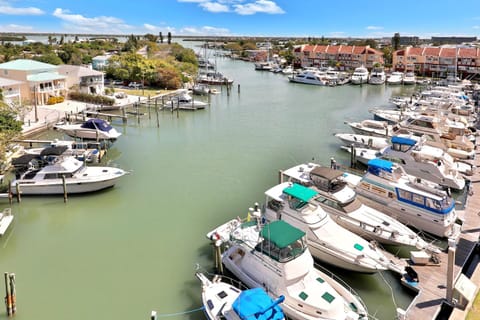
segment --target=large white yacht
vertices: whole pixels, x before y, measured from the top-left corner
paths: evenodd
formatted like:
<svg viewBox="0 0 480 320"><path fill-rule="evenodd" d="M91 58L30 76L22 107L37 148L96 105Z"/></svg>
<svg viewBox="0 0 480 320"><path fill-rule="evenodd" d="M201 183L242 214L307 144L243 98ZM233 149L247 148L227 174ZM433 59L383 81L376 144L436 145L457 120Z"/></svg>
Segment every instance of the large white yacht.
<svg viewBox="0 0 480 320"><path fill-rule="evenodd" d="M429 248L428 244L412 230L393 218L383 213L364 204L358 199L354 190L347 184L347 180L349 173L334 168L323 166L313 163L301 164L280 172L281 182L285 181L289 181L301 184L318 191L315 201L332 217L332 219L345 228L369 240L375 240L382 244L393 245L407 246L420 249Z"/></svg>
<svg viewBox="0 0 480 320"><path fill-rule="evenodd" d="M415 72L406 72L403 79L403 84L406 85L411 85L416 84L416 77L414 73Z"/></svg>
<svg viewBox="0 0 480 320"><path fill-rule="evenodd" d="M392 85L398 85L403 83L404 74L403 72L395 71L388 76L386 80L387 84Z"/></svg>
<svg viewBox="0 0 480 320"><path fill-rule="evenodd" d="M353 84L361 84L366 83L368 82L369 74L368 69L362 65L362 66L356 68L353 73L351 77L350 82Z"/></svg>
<svg viewBox="0 0 480 320"><path fill-rule="evenodd" d="M84 162L78 160L71 156L56 156L45 158L38 158L34 155L27 155L30 159L27 163L28 169L23 173L18 176L18 178L11 182L11 190L13 194L17 194L17 191L24 195L47 195L62 194L66 193L71 194L92 192L108 188L114 186L120 177L127 173L120 168L95 166L85 166Z"/></svg>
<svg viewBox="0 0 480 320"><path fill-rule="evenodd" d="M378 85L384 84L386 80L386 75L383 67L374 67L371 72L369 78L368 82L369 84Z"/></svg>
<svg viewBox="0 0 480 320"><path fill-rule="evenodd" d="M457 216L454 199L437 184L409 176L400 165L383 159L376 158L369 161L367 172L356 186L355 189L362 202L387 214L407 225L440 237L457 238L461 228L456 222Z"/></svg>
<svg viewBox="0 0 480 320"><path fill-rule="evenodd" d="M245 222L234 219L220 226L207 234L207 237L217 244L224 244L228 247L221 257L222 261L226 268L250 288L263 287L275 299L282 295L286 297L282 305L283 312L290 318L310 320L341 319L367 319L368 315L367 310L360 298L352 289L344 286L325 273L315 268L313 258L307 246L306 233L282 220L262 225L260 216L256 215L253 220Z"/></svg>
<svg viewBox="0 0 480 320"><path fill-rule="evenodd" d="M299 73L295 73L289 76L288 77L289 81L292 82L307 84L324 86L328 84L328 82L325 78L325 73L323 73L317 70L316 71L312 70L305 70Z"/></svg>

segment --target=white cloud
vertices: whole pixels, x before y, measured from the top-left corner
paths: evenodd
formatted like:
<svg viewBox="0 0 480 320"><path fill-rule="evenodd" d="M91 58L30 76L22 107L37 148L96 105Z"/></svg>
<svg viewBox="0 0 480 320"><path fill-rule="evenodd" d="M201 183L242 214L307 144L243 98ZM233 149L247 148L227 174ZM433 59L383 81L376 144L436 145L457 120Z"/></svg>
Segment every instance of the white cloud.
<svg viewBox="0 0 480 320"><path fill-rule="evenodd" d="M202 2L199 4L204 10L215 13L224 12L228 12L230 11L228 6L220 3L218 2Z"/></svg>
<svg viewBox="0 0 480 320"><path fill-rule="evenodd" d="M366 29L369 30L381 30L384 28L380 26L367 26Z"/></svg>
<svg viewBox="0 0 480 320"><path fill-rule="evenodd" d="M157 26L149 24L144 24L143 27L146 30L142 30L150 33L169 32L175 35L188 35L209 36L207 35L214 36L218 36L231 35L229 29L225 28L221 28L209 26L197 27L185 27L178 29L172 27L164 26ZM140 31L139 29L139 33L143 33Z"/></svg>
<svg viewBox="0 0 480 320"><path fill-rule="evenodd" d="M480 29L480 26L476 25L471 28L475 29Z"/></svg>
<svg viewBox="0 0 480 320"><path fill-rule="evenodd" d="M2 32L30 32L34 31L34 29L32 26L19 25L15 24L9 24L7 25L0 25L0 30L2 30ZM35 30L36 31L38 32L38 30Z"/></svg>
<svg viewBox="0 0 480 320"><path fill-rule="evenodd" d="M255 2L244 4L238 4L234 5L236 12L241 15L252 15L257 13L278 14L282 14L286 12L278 6L275 2L268 0L256 0Z"/></svg>
<svg viewBox="0 0 480 320"><path fill-rule="evenodd" d="M94 32L98 33L105 32L113 33L116 32L120 32L131 29L132 27L124 23L123 20L113 17L105 16L101 16L90 18L84 16L80 14L71 14L68 10L64 10L60 8L56 8L52 15L62 20L68 25L64 26L68 29L73 29L77 28L79 31L86 32Z"/></svg>
<svg viewBox="0 0 480 320"><path fill-rule="evenodd" d="M24 8L18 7L11 7L11 6L7 4L5 5L0 5L0 14L11 15L41 15L45 14L45 12L38 8L32 7L22 7Z"/></svg>

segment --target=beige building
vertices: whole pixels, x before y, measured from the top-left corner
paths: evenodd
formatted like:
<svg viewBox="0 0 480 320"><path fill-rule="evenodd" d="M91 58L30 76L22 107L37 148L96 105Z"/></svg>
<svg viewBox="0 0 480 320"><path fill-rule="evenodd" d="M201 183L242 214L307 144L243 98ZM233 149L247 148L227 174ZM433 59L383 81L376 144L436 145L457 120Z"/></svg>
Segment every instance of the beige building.
<svg viewBox="0 0 480 320"><path fill-rule="evenodd" d="M395 51L392 56L392 65L395 70L402 71L413 71L418 75L426 76L443 77L450 75L455 74L462 79L475 77L480 75L480 48L434 47L407 47L407 48Z"/></svg>
<svg viewBox="0 0 480 320"><path fill-rule="evenodd" d="M20 59L0 64L0 77L9 80L16 81L11 90L19 90L17 97L20 99L22 104L32 104L45 105L50 97L66 96L67 92L66 85L66 77L58 73L58 66L53 65L32 60Z"/></svg>
<svg viewBox="0 0 480 320"><path fill-rule="evenodd" d="M75 89L82 93L95 94L103 94L104 90L104 75L102 72L91 69L86 67L73 65L59 65L58 73L66 77L66 85L67 89Z"/></svg>
<svg viewBox="0 0 480 320"><path fill-rule="evenodd" d="M384 62L383 56L383 52L373 49L368 46L327 45L303 45L295 48L294 53L295 58L294 63L295 67L320 67L335 66L340 70L345 70L349 71L361 66L362 65L369 69L373 68L374 64L379 64L383 66Z"/></svg>

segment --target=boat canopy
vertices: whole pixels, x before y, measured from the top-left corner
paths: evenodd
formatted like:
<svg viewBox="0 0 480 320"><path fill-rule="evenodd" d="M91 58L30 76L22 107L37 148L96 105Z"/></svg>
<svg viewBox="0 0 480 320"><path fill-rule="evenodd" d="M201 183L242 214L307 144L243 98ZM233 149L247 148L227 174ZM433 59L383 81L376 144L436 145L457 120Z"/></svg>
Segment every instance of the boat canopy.
<svg viewBox="0 0 480 320"><path fill-rule="evenodd" d="M284 319L284 315L278 304L284 301L284 296L280 296L280 298L275 301L261 288L256 288L243 291L234 302L232 306L234 310L242 320L279 320Z"/></svg>
<svg viewBox="0 0 480 320"><path fill-rule="evenodd" d="M392 172L393 163L390 161L378 158L375 158L368 161L368 171L376 175L378 175L379 172L383 171Z"/></svg>
<svg viewBox="0 0 480 320"><path fill-rule="evenodd" d="M301 230L294 227L282 220L277 220L265 225L260 234L263 238L271 242L281 249L288 247L291 244L305 236L305 232L301 231Z"/></svg>
<svg viewBox="0 0 480 320"><path fill-rule="evenodd" d="M416 140L409 138L405 137L393 136L391 139L392 144L395 143L405 145L414 146L417 142Z"/></svg>
<svg viewBox="0 0 480 320"><path fill-rule="evenodd" d="M333 169L329 167L327 167L318 166L311 170L310 175L311 176L316 176L321 177L327 180L333 180L343 175L343 172L339 170Z"/></svg>
<svg viewBox="0 0 480 320"><path fill-rule="evenodd" d="M282 191L286 194L296 198L304 202L308 202L310 200L318 194L316 191L298 184L294 183L293 185L286 188Z"/></svg>
<svg viewBox="0 0 480 320"><path fill-rule="evenodd" d="M113 127L109 125L108 122L102 119L97 118L93 118L88 120L81 125L81 129L82 128L97 130L97 129L101 131L107 132L111 130L112 128Z"/></svg>

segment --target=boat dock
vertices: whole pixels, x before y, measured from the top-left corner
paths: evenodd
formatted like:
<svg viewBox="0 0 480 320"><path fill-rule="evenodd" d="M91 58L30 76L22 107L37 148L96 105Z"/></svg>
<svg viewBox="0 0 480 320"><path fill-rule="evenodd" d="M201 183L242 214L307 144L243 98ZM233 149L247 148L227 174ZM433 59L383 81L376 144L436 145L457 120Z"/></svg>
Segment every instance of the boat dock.
<svg viewBox="0 0 480 320"><path fill-rule="evenodd" d="M442 252L437 255L440 263L429 263L422 265L411 265L418 276L418 282L414 283L403 281L404 285L418 292L417 296L413 300L403 316L398 319L435 319L441 311L443 307L447 306L453 309L450 319L455 320L465 319L466 315L473 300L478 292L478 285L480 278L480 268L476 266L470 280L477 285L473 293L473 297L469 297L464 303L468 305L462 305L463 299L456 299L453 295L453 288L464 271L463 269L468 265L469 259L472 254L476 250L479 243L480 229L480 197L472 195L480 195L480 172L477 171L473 176L469 177L471 181L470 188L465 210L457 212L463 221L462 230L454 249L448 249L448 252ZM477 151L477 156L475 160L475 166L480 167L479 151ZM448 277L449 269L453 269L452 278ZM449 264L449 254L451 259ZM464 287L469 287L468 283ZM477 144L477 150L480 148Z"/></svg>

